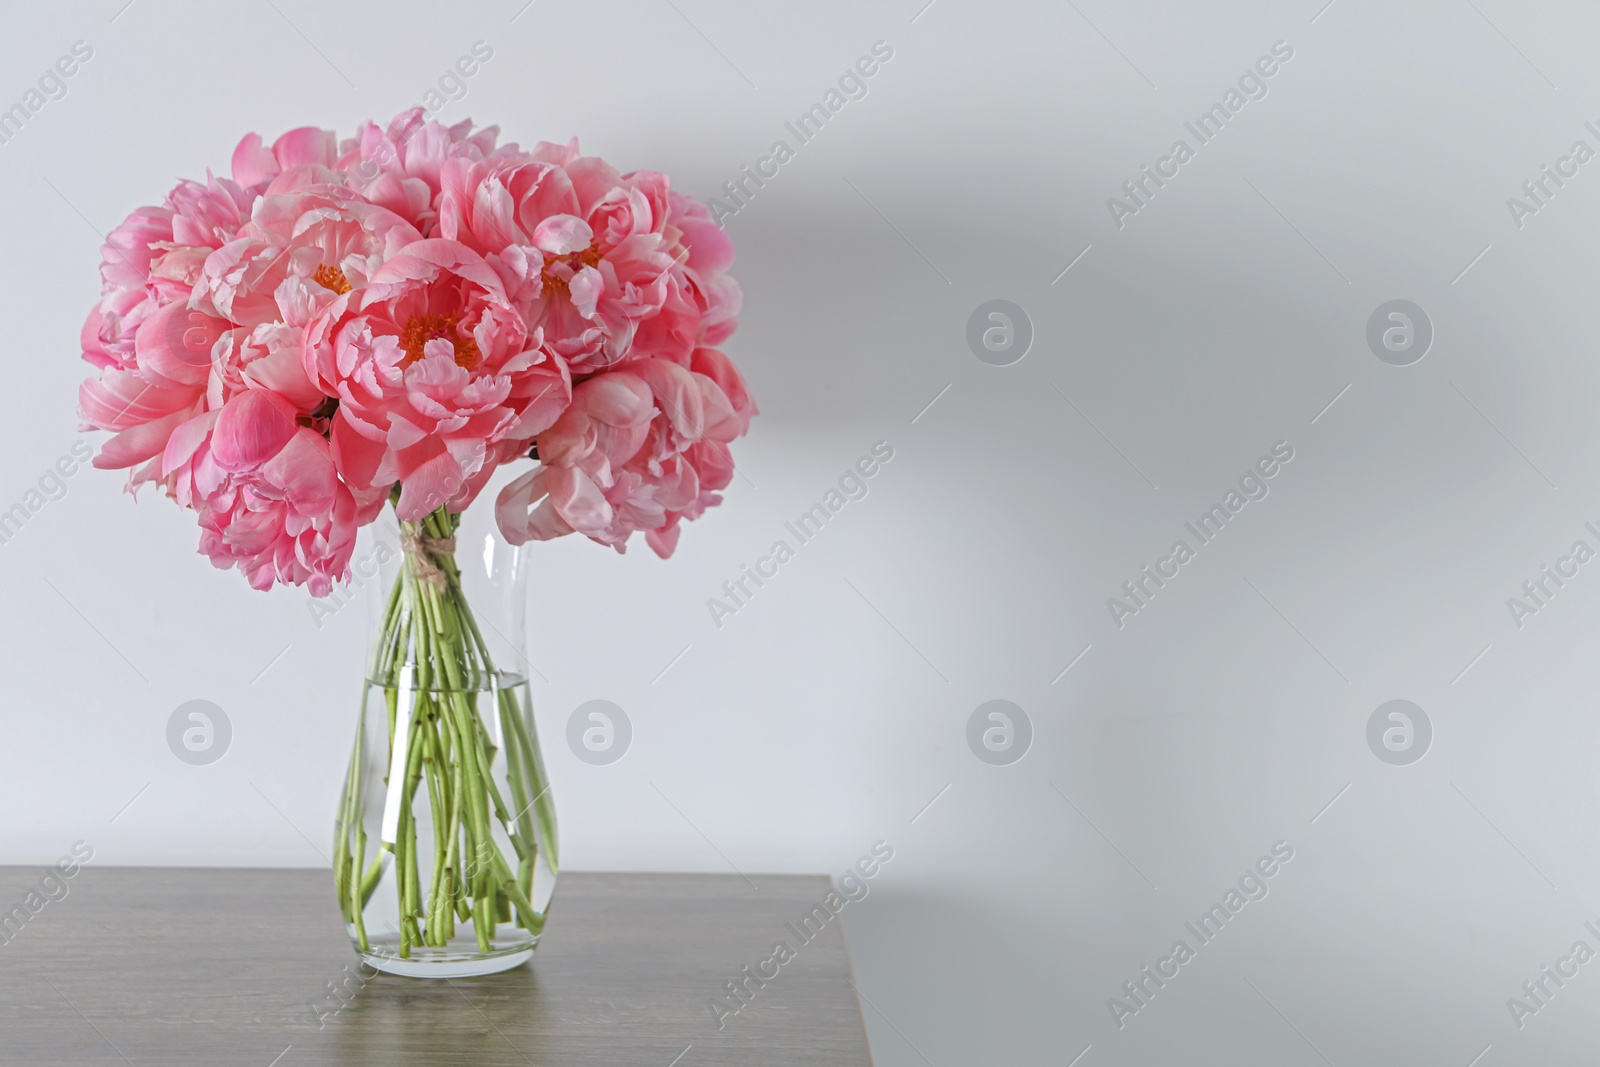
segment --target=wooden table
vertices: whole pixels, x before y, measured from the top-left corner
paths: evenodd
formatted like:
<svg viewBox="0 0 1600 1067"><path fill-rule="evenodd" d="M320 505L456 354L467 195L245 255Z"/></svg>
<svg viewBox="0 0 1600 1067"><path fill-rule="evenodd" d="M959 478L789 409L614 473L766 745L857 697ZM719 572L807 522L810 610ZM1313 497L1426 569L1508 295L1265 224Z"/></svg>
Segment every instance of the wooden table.
<svg viewBox="0 0 1600 1067"><path fill-rule="evenodd" d="M803 945L789 929L826 897L831 883L823 876L752 876L756 889L738 875L562 873L546 935L529 965L499 975L446 981L397 978L359 968L336 910L328 871L104 868L89 865L67 883L68 894L0 932L0 1025L0 1063L32 1066L303 1067L314 1064L539 1065L590 1067L702 1067L706 1065L870 1065L870 1057L839 920ZM798 951L749 1002L720 1028L708 1001L727 994L725 983L770 957L779 939ZM23 902L45 869L0 867L0 914Z"/></svg>

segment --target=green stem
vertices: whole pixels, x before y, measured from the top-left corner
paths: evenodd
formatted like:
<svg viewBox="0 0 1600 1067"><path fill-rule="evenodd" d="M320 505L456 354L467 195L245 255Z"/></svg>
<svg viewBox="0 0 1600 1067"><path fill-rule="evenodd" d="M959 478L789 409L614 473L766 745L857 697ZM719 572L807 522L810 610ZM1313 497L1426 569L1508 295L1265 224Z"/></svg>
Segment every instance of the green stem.
<svg viewBox="0 0 1600 1067"><path fill-rule="evenodd" d="M438 740L432 715L428 720L418 725L423 735L423 772L426 779L434 834L434 856L431 874L429 900L424 919L426 944L441 948L444 943L439 925L434 922L445 863L445 851L438 830L446 821L446 809L442 794Z"/></svg>
<svg viewBox="0 0 1600 1067"><path fill-rule="evenodd" d="M535 842L530 833L525 834L529 849L522 857L522 865L527 869L526 882L530 893L533 863L538 844L542 843L547 864L553 873L557 872L557 846L553 802L539 752L531 737L527 720L517 703L515 690L499 690L503 716L514 729L507 729L508 744L520 749L520 763L524 774L531 778L530 786L535 790L533 802L541 833L540 842ZM487 644L471 612L467 610L463 613L477 648L491 676L495 674ZM518 812L525 814L525 809L519 800ZM505 714L508 701L511 706L509 715Z"/></svg>

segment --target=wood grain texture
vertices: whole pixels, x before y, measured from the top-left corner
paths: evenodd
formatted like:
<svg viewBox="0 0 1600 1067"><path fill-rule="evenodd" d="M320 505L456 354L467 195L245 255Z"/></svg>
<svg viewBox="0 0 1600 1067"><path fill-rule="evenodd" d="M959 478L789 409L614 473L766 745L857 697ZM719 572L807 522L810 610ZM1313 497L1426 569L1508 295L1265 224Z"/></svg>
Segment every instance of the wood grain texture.
<svg viewBox="0 0 1600 1067"><path fill-rule="evenodd" d="M537 1065L561 1067L699 1067L723 1065L866 1067L871 1062L838 918L806 944L789 930L831 890L823 876L751 876L756 888L737 875L563 873L545 937L530 964L498 976L444 981L400 978L359 969L334 905L331 875L323 871L97 868L90 865L70 880L68 896L47 904L0 945L0 1063L34 1067L118 1065L300 1067L324 1064ZM781 939L797 953L721 1030L708 1004L743 967L767 958ZM38 887L43 870L0 867L0 914Z"/></svg>

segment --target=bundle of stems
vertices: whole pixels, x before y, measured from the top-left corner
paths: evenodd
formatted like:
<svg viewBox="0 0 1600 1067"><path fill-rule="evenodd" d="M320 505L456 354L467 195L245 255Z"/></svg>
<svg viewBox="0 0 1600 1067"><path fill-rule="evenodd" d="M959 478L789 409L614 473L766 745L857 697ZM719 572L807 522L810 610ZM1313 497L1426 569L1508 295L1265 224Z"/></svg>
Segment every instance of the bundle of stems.
<svg viewBox="0 0 1600 1067"><path fill-rule="evenodd" d="M545 915L531 903L536 860L556 871L553 802L521 693L527 692L524 678L499 674L463 590L453 548L459 517L442 507L417 522L401 522L402 559L375 641L362 716L339 813L334 864L336 887L344 916L363 952L371 952L363 913L388 869L399 909L399 958L410 958L414 947L447 947L456 936L456 923L471 921L478 951L489 953L498 923L511 922L534 936L541 932ZM373 800L362 792L372 763L362 758L368 743L366 699L380 689L387 706L388 738L379 840L370 842L363 816ZM430 821L431 855L424 855L415 806L424 792ZM479 709L480 697L494 702L503 752ZM510 803L496 784L502 754ZM503 852L495 828L514 852Z"/></svg>

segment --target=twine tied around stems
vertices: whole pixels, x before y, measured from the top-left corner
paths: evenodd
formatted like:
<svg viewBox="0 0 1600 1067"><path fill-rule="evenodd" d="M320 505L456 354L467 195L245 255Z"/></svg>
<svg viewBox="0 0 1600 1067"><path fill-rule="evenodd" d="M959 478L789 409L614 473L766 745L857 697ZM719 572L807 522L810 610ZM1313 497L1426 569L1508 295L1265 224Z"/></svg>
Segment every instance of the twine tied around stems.
<svg viewBox="0 0 1600 1067"><path fill-rule="evenodd" d="M401 536L401 548L410 559L416 578L442 593L448 583L448 577L438 565L435 557L452 555L456 550L456 537L431 538L423 536L417 529L403 526Z"/></svg>

